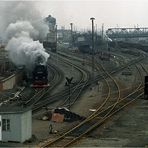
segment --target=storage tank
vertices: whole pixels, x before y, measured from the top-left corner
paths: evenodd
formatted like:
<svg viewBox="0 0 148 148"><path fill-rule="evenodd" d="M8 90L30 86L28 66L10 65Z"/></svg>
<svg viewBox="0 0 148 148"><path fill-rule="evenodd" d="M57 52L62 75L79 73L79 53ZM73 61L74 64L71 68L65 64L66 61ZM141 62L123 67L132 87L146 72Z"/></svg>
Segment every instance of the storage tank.
<svg viewBox="0 0 148 148"><path fill-rule="evenodd" d="M55 28L56 23L56 19L50 15L47 15L49 16L45 18L45 22L48 24L49 28L49 30L54 30Z"/></svg>

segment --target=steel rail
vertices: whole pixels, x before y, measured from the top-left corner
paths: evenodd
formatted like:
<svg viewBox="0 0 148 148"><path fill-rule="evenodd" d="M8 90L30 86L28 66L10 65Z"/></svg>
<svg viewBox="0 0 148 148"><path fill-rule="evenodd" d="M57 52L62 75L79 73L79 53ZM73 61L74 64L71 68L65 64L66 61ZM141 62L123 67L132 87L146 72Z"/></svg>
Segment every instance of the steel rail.
<svg viewBox="0 0 148 148"><path fill-rule="evenodd" d="M32 97L24 103L24 105L33 107L33 106L43 98L43 96L50 92L52 91L50 90L53 90L58 83L59 85L60 80L61 82L62 76L62 74L63 73L59 72L59 70L52 65L51 64L49 65L48 63L48 68L50 65L50 69L51 68L54 75L52 81L50 83L50 87L46 88L43 88L40 90Z"/></svg>
<svg viewBox="0 0 148 148"><path fill-rule="evenodd" d="M44 146L42 145L44 147L46 147L56 142L61 139L63 139L64 135L65 136L77 128L81 126L85 123L88 122L88 119L93 117L95 114L91 114L93 115L89 116L89 118L88 118L80 123L80 124L69 131L67 132L69 133L66 133L57 139L47 144L44 144ZM120 91L119 87L117 83L113 78L112 76L110 76L110 74L107 72L106 72L108 76L109 74L110 78L111 78L117 87L117 89L119 93L118 92L117 102L120 98ZM111 91L110 93L110 89L109 88L109 92L108 95L106 99L107 100L103 102L105 103L103 104L99 107L98 111L105 105L107 101L110 97ZM106 70L102 67L102 68L104 71ZM110 88L109 85L108 81L107 84L108 82L108 87Z"/></svg>
<svg viewBox="0 0 148 148"><path fill-rule="evenodd" d="M87 121L89 121L93 118L99 115L96 115L96 114L98 111L91 116L91 117L86 120ZM117 101L115 105L111 106L112 107L117 105L117 103L119 103L119 100L118 102ZM68 132L71 133L73 131L71 130ZM124 99L120 100L120 102L123 101L123 100ZM110 115L111 113L111 112L110 110L110 114L107 115ZM60 137L61 140L63 137ZM63 135L66 136L67 132L66 134ZM105 117L107 117L106 115ZM133 93L132 92L132 94L133 94ZM129 96L129 95L128 94L128 96ZM113 109L112 110L113 112ZM81 124L81 123L80 122L80 124ZM76 128L75 127L75 129L76 129ZM55 141L55 140L54 139L54 141ZM66 146L66 145L65 144L65 146Z"/></svg>
<svg viewBox="0 0 148 148"><path fill-rule="evenodd" d="M108 108L94 115L93 118L96 117L99 117L99 118L99 121L98 121L83 133L69 142L64 145L63 147L65 147L69 146L75 142L81 139L84 135L88 134L88 133L96 128L100 125L101 125L107 120L115 114L121 110L125 107L134 102L135 101L137 101L135 100L143 94L144 93L140 93L140 95L139 95L134 99L130 100L125 103L123 104L125 105L118 106L120 107L116 109L115 107L119 107L116 105L119 105L123 100L124 102L127 97L125 97L122 99L118 101L114 104L108 107ZM110 108L112 109L103 116L104 117L100 116L100 117L99 116L101 113L106 112L107 109L108 109ZM135 91L139 90L138 91L140 90L138 89L141 89L142 82L137 88ZM141 73L138 68L137 66L136 66L140 75L140 76L142 80L142 76ZM90 117L89 121L91 119ZM132 93L133 95L133 92Z"/></svg>
<svg viewBox="0 0 148 148"><path fill-rule="evenodd" d="M78 66L74 64L72 64L72 63L68 61L64 61L64 63L65 63L72 66L76 69L81 73L82 73L82 75L79 82L78 83L72 90L71 93L71 95L75 93L76 91L81 90L79 89L78 89L81 84L83 85L81 87L81 88L86 84L82 84L82 83L83 81L84 83L86 78L86 81L89 80L88 74ZM64 101L65 102L63 102L57 106L63 106L67 107L68 106L67 103L69 99L69 95ZM75 99L78 98L78 97L82 90L80 91L78 92L80 93L77 92L77 97L76 95ZM73 103L71 101L70 107Z"/></svg>

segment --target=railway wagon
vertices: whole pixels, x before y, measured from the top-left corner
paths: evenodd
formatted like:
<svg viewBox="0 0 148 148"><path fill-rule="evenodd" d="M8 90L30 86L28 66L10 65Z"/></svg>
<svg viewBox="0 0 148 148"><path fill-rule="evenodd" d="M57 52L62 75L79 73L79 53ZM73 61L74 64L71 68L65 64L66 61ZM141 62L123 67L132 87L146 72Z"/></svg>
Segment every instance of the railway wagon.
<svg viewBox="0 0 148 148"><path fill-rule="evenodd" d="M48 87L49 86L48 81L48 72L47 67L48 66L44 65L38 64L40 65L36 65L32 73L32 83L31 87L37 88L41 88Z"/></svg>
<svg viewBox="0 0 148 148"><path fill-rule="evenodd" d="M85 44L86 45L79 45L78 48L80 52L85 53L91 53L91 50L89 45Z"/></svg>
<svg viewBox="0 0 148 148"><path fill-rule="evenodd" d="M55 42L44 41L43 43L43 47L46 48L50 48L52 52L56 52L57 47L57 43Z"/></svg>
<svg viewBox="0 0 148 148"><path fill-rule="evenodd" d="M104 52L100 51L99 53L98 51L99 58L102 60L109 61L111 57L111 54L108 52Z"/></svg>

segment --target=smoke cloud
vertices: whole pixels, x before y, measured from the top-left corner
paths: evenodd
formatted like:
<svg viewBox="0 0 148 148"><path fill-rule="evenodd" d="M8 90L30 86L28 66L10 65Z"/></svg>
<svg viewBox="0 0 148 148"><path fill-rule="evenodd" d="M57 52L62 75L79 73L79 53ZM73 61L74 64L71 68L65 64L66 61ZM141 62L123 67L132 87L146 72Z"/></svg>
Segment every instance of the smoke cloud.
<svg viewBox="0 0 148 148"><path fill-rule="evenodd" d="M43 20L43 19L40 14L36 9L33 3L34 2L28 2L22 1L24 2L20 2L16 1L18 2L7 2L3 3L4 7L0 11L1 14L0 21L2 24L0 25L1 29L0 32L3 39L7 44L5 49L7 50L10 58L13 63L17 66L21 65L25 65L27 69L29 69L33 68L38 57L42 58L42 64L46 63L49 56L49 54L45 52L45 50L42 44L38 41L43 41L46 36L48 32L48 27Z"/></svg>
<svg viewBox="0 0 148 148"><path fill-rule="evenodd" d="M7 28L5 34L6 40L9 40L13 37L18 37L22 36L22 32L30 33L29 34L29 36L34 39L39 36L39 32L40 31L36 30L35 29L31 24L30 22L26 21L18 21L15 23L11 23Z"/></svg>
<svg viewBox="0 0 148 148"><path fill-rule="evenodd" d="M12 38L8 43L6 47L6 50L9 51L9 56L14 64L15 62L17 66L25 64L29 70L35 63L37 58L40 57L42 58L42 64L45 64L49 56L48 53L45 52L45 49L44 49L42 44L38 41L34 41L30 38L27 36L29 35L24 32L24 35L22 32L22 36L17 38L15 37ZM27 65L33 65L31 66L27 66ZM16 57L18 58L15 58Z"/></svg>

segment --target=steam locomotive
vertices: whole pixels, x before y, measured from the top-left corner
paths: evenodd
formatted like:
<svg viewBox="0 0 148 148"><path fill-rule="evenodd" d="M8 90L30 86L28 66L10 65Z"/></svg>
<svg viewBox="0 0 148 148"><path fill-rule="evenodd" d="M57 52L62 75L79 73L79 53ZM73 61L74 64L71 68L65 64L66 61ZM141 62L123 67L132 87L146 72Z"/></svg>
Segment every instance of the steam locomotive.
<svg viewBox="0 0 148 148"><path fill-rule="evenodd" d="M47 66L45 65L38 64L38 66L37 64L33 70L32 75L32 83L31 87L37 88L41 88L48 87L49 86L48 81L48 73Z"/></svg>

